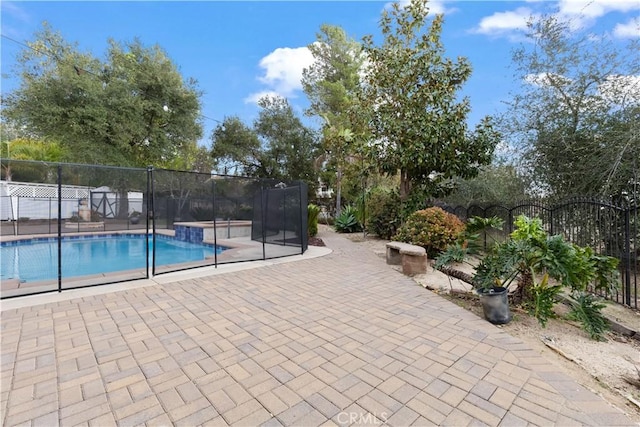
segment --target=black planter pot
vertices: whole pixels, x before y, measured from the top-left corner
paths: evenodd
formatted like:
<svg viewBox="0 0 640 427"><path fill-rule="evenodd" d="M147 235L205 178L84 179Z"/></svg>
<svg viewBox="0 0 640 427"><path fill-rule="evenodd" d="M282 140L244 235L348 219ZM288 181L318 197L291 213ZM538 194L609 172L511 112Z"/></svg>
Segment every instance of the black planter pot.
<svg viewBox="0 0 640 427"><path fill-rule="evenodd" d="M508 292L507 288L501 287L492 287L494 288L483 289L479 289L478 292L482 304L485 317L488 321L494 324L507 324L512 318L509 308L508 301Z"/></svg>

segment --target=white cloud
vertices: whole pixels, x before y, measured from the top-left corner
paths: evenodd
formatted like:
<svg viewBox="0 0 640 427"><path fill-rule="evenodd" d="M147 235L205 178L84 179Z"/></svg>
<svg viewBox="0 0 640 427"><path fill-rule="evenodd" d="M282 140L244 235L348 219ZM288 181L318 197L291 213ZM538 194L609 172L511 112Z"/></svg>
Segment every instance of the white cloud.
<svg viewBox="0 0 640 427"><path fill-rule="evenodd" d="M260 60L259 65L264 71L264 75L257 79L267 87L265 89L257 93L252 94L245 98L245 102L255 102L264 95L281 96L286 98L295 97L295 92L302 88L301 82L303 69L308 67L312 64L314 60L313 56L306 46L297 48L278 48Z"/></svg>
<svg viewBox="0 0 640 427"><path fill-rule="evenodd" d="M448 13L451 13L455 11L455 9L446 7L445 4L447 0L432 0L427 3L427 7L429 8L429 14L432 15ZM400 7L402 8L406 6L410 3L410 0L400 0L396 2L389 2L385 4L384 9L388 10L391 9L393 3L399 3Z"/></svg>
<svg viewBox="0 0 640 427"><path fill-rule="evenodd" d="M0 3L0 9L3 14L11 15L13 17L21 21L26 22L30 22L30 17L27 12L15 4L15 2L8 2L4 1Z"/></svg>
<svg viewBox="0 0 640 427"><path fill-rule="evenodd" d="M32 19L28 13L14 2L0 1L0 16L10 17L25 24L31 23ZM9 25L4 21L8 21L3 18L2 27L2 31L3 35L17 39L23 39L31 36L25 32L26 25L20 25L17 21L14 25Z"/></svg>
<svg viewBox="0 0 640 427"><path fill-rule="evenodd" d="M636 0L560 0L558 3L558 10L561 15L570 16L583 16L589 18L597 18L603 16L608 13L616 11L625 13L634 10L640 9L640 3Z"/></svg>
<svg viewBox="0 0 640 427"><path fill-rule="evenodd" d="M515 31L520 31L526 29L528 20L532 17L533 13L531 9L524 7L520 7L513 11L499 12L494 13L493 15L482 18L478 26L471 32L488 35L500 35L511 34Z"/></svg>
<svg viewBox="0 0 640 427"><path fill-rule="evenodd" d="M623 24L619 23L615 26L614 31L614 36L621 38L635 38L640 37L640 17L636 17L629 20L628 22Z"/></svg>
<svg viewBox="0 0 640 427"><path fill-rule="evenodd" d="M558 16L562 19L568 21L572 29L586 28L592 26L597 19L611 12L616 12L627 13L636 10L640 10L640 2L636 0L560 0L558 3Z"/></svg>
<svg viewBox="0 0 640 427"><path fill-rule="evenodd" d="M598 90L602 97L611 102L622 106L630 104L640 104L640 76L626 75L610 75L603 81L598 88Z"/></svg>
<svg viewBox="0 0 640 427"><path fill-rule="evenodd" d="M259 100L265 97L281 97L282 95L277 92L273 91L265 90L267 91L262 91L251 94L245 98L244 97L244 102L248 104L253 103L253 104L257 104Z"/></svg>
<svg viewBox="0 0 640 427"><path fill-rule="evenodd" d="M559 0L555 6L556 14L559 19L568 23L569 27L574 30L587 28L593 25L597 19L611 12L627 13L640 9L640 1L636 0ZM522 32L526 27L527 20L531 17L535 17L536 13L528 7L520 7L514 10L494 13L493 15L482 18L479 25L470 32L495 36L505 36L512 37ZM614 30L617 37L634 37L638 35L637 17L625 24L618 24ZM526 0L533 8L535 3L546 3L538 0Z"/></svg>
<svg viewBox="0 0 640 427"><path fill-rule="evenodd" d="M567 85L571 83L571 79L570 79L558 74L542 72L537 74L529 74L524 77L524 81L529 84L539 87L543 87L548 86L552 82L556 85Z"/></svg>

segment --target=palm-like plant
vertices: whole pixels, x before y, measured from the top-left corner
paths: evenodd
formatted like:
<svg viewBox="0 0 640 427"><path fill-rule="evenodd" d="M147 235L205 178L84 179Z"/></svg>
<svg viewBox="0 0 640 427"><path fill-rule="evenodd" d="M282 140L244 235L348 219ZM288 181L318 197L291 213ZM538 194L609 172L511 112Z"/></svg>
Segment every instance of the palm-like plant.
<svg viewBox="0 0 640 427"><path fill-rule="evenodd" d="M598 290L609 290L615 283L617 276L617 259L596 255L591 248L578 246L565 241L560 235L548 236L544 230L540 219L521 215L515 221L516 228L508 241L496 245L477 267L474 279L476 286L483 288L500 286L508 288L515 283L516 287L513 296L515 302L527 306L543 325L552 314L553 301L565 286L570 288L572 292L577 294L585 292L590 283Z"/></svg>
<svg viewBox="0 0 640 427"><path fill-rule="evenodd" d="M476 289L485 290L497 287L514 288L513 301L527 307L543 326L552 314L553 303L560 292L566 287L571 289L574 300L580 300L589 285L593 285L596 290L608 291L616 284L618 273L617 268L618 260L614 258L595 254L591 248L578 246L565 241L560 235L549 236L543 228L541 220L520 215L515 222L515 229L508 240L494 245L475 269L475 274L469 281ZM450 262L462 262L473 247L479 236L478 232L489 227L500 228L500 221L496 218L474 218L468 221L465 237L468 244L458 243L449 247L436 261L435 268L444 269ZM600 306L588 313L598 312Z"/></svg>

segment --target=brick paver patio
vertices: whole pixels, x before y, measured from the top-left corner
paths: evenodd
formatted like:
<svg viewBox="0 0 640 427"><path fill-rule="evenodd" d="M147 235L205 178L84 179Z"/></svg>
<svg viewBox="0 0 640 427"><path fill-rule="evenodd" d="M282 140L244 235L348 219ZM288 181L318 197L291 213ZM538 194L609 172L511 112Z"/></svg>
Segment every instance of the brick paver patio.
<svg viewBox="0 0 640 427"><path fill-rule="evenodd" d="M2 311L2 378L1 408L3 425L100 425L297 425L301 426L361 424L402 426L411 425L635 425L623 413L578 384L521 342L485 321L430 292L388 267L370 251L333 234L324 238L333 253L323 257L33 306Z"/></svg>

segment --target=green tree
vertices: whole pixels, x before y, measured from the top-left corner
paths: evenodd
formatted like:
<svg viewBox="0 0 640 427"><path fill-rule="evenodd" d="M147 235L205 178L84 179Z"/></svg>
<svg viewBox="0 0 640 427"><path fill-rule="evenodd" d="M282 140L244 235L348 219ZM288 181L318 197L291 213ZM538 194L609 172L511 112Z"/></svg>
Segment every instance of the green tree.
<svg viewBox="0 0 640 427"><path fill-rule="evenodd" d="M254 177L269 178L280 180L303 180L309 184L310 191L315 188L317 175L314 166L314 160L317 156L317 140L314 132L302 124L286 99L277 97L267 97L259 100L260 112L252 127L248 127L237 117L229 117L224 119L223 123L216 127L211 135L212 143L211 154L214 160L214 166L219 167L232 168L241 174Z"/></svg>
<svg viewBox="0 0 640 427"><path fill-rule="evenodd" d="M608 37L576 32L556 16L548 15L531 20L528 25L528 42L514 52L513 59L517 81L521 84L518 93L513 96L503 122L504 131L510 141L526 153L524 165L529 174L536 179L536 186L552 197L559 198L578 195L620 196L631 193L633 185L639 182L640 137L637 130L640 117L640 90L638 86L638 40L631 42L626 49L616 47Z"/></svg>
<svg viewBox="0 0 640 427"><path fill-rule="evenodd" d="M323 154L319 160L335 172L336 202L336 214L341 213L342 181L346 166L352 161L357 145L363 141L364 127L354 119L354 112L360 85L360 73L364 60L361 44L350 38L341 27L323 24L316 36L316 41L307 46L314 58L314 62L310 67L303 70L302 87L311 104L305 113L310 116L317 116L323 120L322 131L322 144ZM334 185L334 179L328 183Z"/></svg>
<svg viewBox="0 0 640 427"><path fill-rule="evenodd" d="M469 178L476 175L480 166L489 163L499 138L489 117L484 118L473 132L469 132L466 121L470 108L468 98L460 99L458 92L471 73L471 66L466 58L460 57L455 61L444 57L444 47L440 38L444 17L437 14L427 26L428 9L426 0L412 0L405 8L394 2L391 11L383 11L380 26L383 37L382 45L376 47L372 35L364 38L364 51L369 61L363 91L363 100L366 104L373 134L373 148L384 172L390 174L400 173L400 200L421 204L426 196L436 196L450 190L446 187L440 187L440 183L453 177Z"/></svg>
<svg viewBox="0 0 640 427"><path fill-rule="evenodd" d="M528 198L527 187L527 182L514 165L508 164L492 164L481 168L477 176L470 179L454 179L453 183L455 190L451 194L444 198L444 201L453 206L468 206L473 203L494 204L498 204L511 203L524 200Z"/></svg>
<svg viewBox="0 0 640 427"><path fill-rule="evenodd" d="M10 141L2 141L0 147L0 156L3 160L2 165L2 179L9 181L23 181L40 180L40 172L33 173L39 168L26 163L18 162L13 162L10 160L35 160L49 162L57 162L64 161L68 156L67 151L56 142L50 142L25 138L17 138Z"/></svg>
<svg viewBox="0 0 640 427"><path fill-rule="evenodd" d="M212 145L211 150L211 156L215 167L223 170L225 174L233 172L243 175L252 176L258 176L263 172L262 161L263 152L260 139L254 129L248 126L238 116L224 117L224 121L214 129L211 136Z"/></svg>
<svg viewBox="0 0 640 427"><path fill-rule="evenodd" d="M183 148L194 142L201 136L202 128L199 121L200 93L194 80L185 81L176 67L159 46L146 47L138 40L123 45L110 39L106 62L80 51L76 44L70 44L46 24L43 28L20 54L17 69L21 82L19 88L9 94L2 100L4 118L19 128L24 128L39 138L57 140L68 151L75 162L140 166L152 164L161 166L179 154Z"/></svg>

